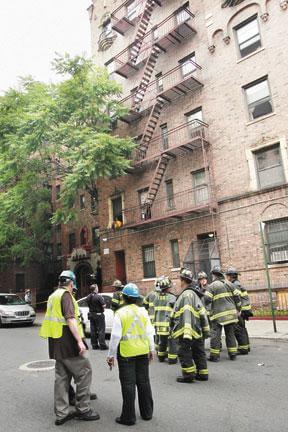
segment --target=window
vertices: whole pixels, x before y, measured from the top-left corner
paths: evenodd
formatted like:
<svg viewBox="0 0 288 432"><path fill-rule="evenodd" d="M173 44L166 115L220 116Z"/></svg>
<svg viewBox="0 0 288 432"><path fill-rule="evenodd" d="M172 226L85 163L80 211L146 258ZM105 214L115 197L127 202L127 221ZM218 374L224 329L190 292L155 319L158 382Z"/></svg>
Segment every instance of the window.
<svg viewBox="0 0 288 432"><path fill-rule="evenodd" d="M95 248L96 253L100 254L100 232L99 227L92 227L92 241L93 245Z"/></svg>
<svg viewBox="0 0 288 432"><path fill-rule="evenodd" d="M172 180L168 180L165 182L166 186L167 201L167 205L168 209L173 209L175 208L174 197L173 182Z"/></svg>
<svg viewBox="0 0 288 432"><path fill-rule="evenodd" d="M271 147L265 148L254 153L255 157L259 188L262 189L268 187L276 186L285 182L284 172L282 162L280 149L280 145L277 144Z"/></svg>
<svg viewBox="0 0 288 432"><path fill-rule="evenodd" d="M23 273L16 273L15 278L16 292L20 292L25 290L26 287L25 282L25 274Z"/></svg>
<svg viewBox="0 0 288 432"><path fill-rule="evenodd" d="M87 245L88 243L88 232L86 227L85 227L81 229L80 236L80 245L83 246Z"/></svg>
<svg viewBox="0 0 288 432"><path fill-rule="evenodd" d="M80 208L83 209L85 208L85 195L83 194L81 195L80 196Z"/></svg>
<svg viewBox="0 0 288 432"><path fill-rule="evenodd" d="M164 88L163 85L163 81L162 72L159 72L156 76L156 83L157 93L158 93L162 92Z"/></svg>
<svg viewBox="0 0 288 432"><path fill-rule="evenodd" d="M270 92L267 76L244 87L245 92L248 106L249 116L251 120L255 119L273 112L273 110Z"/></svg>
<svg viewBox="0 0 288 432"><path fill-rule="evenodd" d="M180 60L179 61L180 66L181 64L181 68L182 76L185 77L191 74L196 70L195 61L195 53L193 53Z"/></svg>
<svg viewBox="0 0 288 432"><path fill-rule="evenodd" d="M288 218L284 218L282 219L274 220L265 223L265 231L267 243L268 251L268 256L270 264L279 263L288 261Z"/></svg>
<svg viewBox="0 0 288 432"><path fill-rule="evenodd" d="M99 213L98 212L98 194L96 193L95 195L91 196L91 212L95 214Z"/></svg>
<svg viewBox="0 0 288 432"><path fill-rule="evenodd" d="M205 170L203 169L202 169L192 173L194 190L194 199L195 205L199 205L204 204L208 202L208 186L207 186Z"/></svg>
<svg viewBox="0 0 288 432"><path fill-rule="evenodd" d="M56 185L56 200L59 200L60 198L61 190L61 186L60 185Z"/></svg>
<svg viewBox="0 0 288 432"><path fill-rule="evenodd" d="M73 250L76 246L76 237L75 233L70 233L69 236L69 253L72 253Z"/></svg>
<svg viewBox="0 0 288 432"><path fill-rule="evenodd" d="M180 266L179 245L178 240L178 239L172 239L174 240L170 240L170 244L171 248L172 258L173 268L179 268Z"/></svg>
<svg viewBox="0 0 288 432"><path fill-rule="evenodd" d="M145 278L151 278L156 276L155 264L154 253L154 245L148 245L142 247L143 268L144 279Z"/></svg>
<svg viewBox="0 0 288 432"><path fill-rule="evenodd" d="M56 248L57 255L58 257L62 255L62 245L61 243L57 243Z"/></svg>
<svg viewBox="0 0 288 432"><path fill-rule="evenodd" d="M137 19L140 3L136 2L137 1L133 1L127 5L127 18L131 21L133 21L136 17Z"/></svg>
<svg viewBox="0 0 288 432"><path fill-rule="evenodd" d="M257 16L253 16L248 20L236 27L235 28L236 35L240 54L241 57L244 57L255 51L261 47L261 40L258 21Z"/></svg>
<svg viewBox="0 0 288 432"><path fill-rule="evenodd" d="M188 12L188 4L187 4L176 12L176 21L178 25L179 25L186 21L190 18L190 16Z"/></svg>
<svg viewBox="0 0 288 432"><path fill-rule="evenodd" d="M111 199L112 221L112 228L117 229L121 228L123 224L122 202L122 196L120 195Z"/></svg>
<svg viewBox="0 0 288 432"><path fill-rule="evenodd" d="M203 108L197 108L197 109L185 114L187 121L188 128L189 132L189 136L195 136L195 129L201 127L201 121L203 120L202 109Z"/></svg>
<svg viewBox="0 0 288 432"><path fill-rule="evenodd" d="M168 130L167 123L160 125L161 137L162 148L165 150L168 149L169 145L168 134Z"/></svg>

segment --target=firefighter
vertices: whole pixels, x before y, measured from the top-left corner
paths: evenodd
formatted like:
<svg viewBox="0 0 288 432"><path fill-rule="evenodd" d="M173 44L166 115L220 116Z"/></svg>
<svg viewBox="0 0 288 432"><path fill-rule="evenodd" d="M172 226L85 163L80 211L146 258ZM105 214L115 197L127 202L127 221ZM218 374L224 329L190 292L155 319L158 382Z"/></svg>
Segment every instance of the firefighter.
<svg viewBox="0 0 288 432"><path fill-rule="evenodd" d="M205 303L209 313L211 325L210 357L209 360L216 362L220 361L221 339L222 328L224 328L228 353L231 360L235 360L237 353L237 346L234 331L234 327L238 320L238 311L240 311L241 303L240 294L239 290L234 287L232 283L225 281L224 275L219 266L214 266L211 272L214 281L209 285L205 295Z"/></svg>
<svg viewBox="0 0 288 432"><path fill-rule="evenodd" d="M195 379L203 381L208 381L208 371L205 351L204 346L204 339L209 337L209 325L206 311L199 297L199 293L193 283L193 277L191 271L187 269L182 269L180 273L181 289L182 291L175 304L173 312L171 325L172 329L172 338L178 341L179 345L178 356L181 364L182 372L182 376L177 377L177 382L184 383L192 383Z"/></svg>
<svg viewBox="0 0 288 432"><path fill-rule="evenodd" d="M177 345L174 339L170 338L170 320L174 305L176 301L176 296L168 291L173 286L171 281L167 276L162 276L156 279L156 289L160 289L160 292L154 297L154 317L153 321L157 338L158 350L158 358L159 362L164 362L166 357L168 357L168 363L173 364L177 363Z"/></svg>
<svg viewBox="0 0 288 432"><path fill-rule="evenodd" d="M248 321L253 314L251 310L251 306L249 298L247 291L240 283L238 279L239 273L235 267L229 267L226 272L225 275L230 282L240 291L241 299L241 312L239 317L238 315L238 323L236 323L234 329L235 335L238 345L238 353L242 355L246 355L250 352L250 347L249 336L246 328L245 321L246 320Z"/></svg>
<svg viewBox="0 0 288 432"><path fill-rule="evenodd" d="M205 294L206 291L208 286L208 278L207 274L203 271L200 271L197 276L198 284L199 289L201 293Z"/></svg>
<svg viewBox="0 0 288 432"><path fill-rule="evenodd" d="M161 291L159 288L157 280L156 280L154 289L147 294L143 301L143 305L148 312L148 314L152 324L153 324L154 320L154 302L157 296Z"/></svg>
<svg viewBox="0 0 288 432"><path fill-rule="evenodd" d="M113 282L114 291L113 296L111 303L111 308L113 311L114 312L124 305L124 303L122 295L122 290L124 287L121 281L117 279Z"/></svg>

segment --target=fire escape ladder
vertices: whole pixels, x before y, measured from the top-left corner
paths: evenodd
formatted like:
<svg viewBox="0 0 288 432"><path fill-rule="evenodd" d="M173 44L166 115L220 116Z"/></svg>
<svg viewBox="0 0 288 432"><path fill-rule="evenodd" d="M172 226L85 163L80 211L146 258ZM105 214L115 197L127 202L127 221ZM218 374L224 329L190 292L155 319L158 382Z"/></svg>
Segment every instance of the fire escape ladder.
<svg viewBox="0 0 288 432"><path fill-rule="evenodd" d="M159 158L155 172L148 191L146 201L145 203L147 207L151 208L158 192L160 186L167 167L170 159L172 158L167 155L163 155Z"/></svg>
<svg viewBox="0 0 288 432"><path fill-rule="evenodd" d="M139 155L141 159L144 159L146 155L149 144L153 136L154 132L159 120L164 103L164 99L158 99L154 105L151 111L148 119L146 125L145 129L140 142L139 145Z"/></svg>
<svg viewBox="0 0 288 432"><path fill-rule="evenodd" d="M139 54L148 25L150 21L151 16L155 6L156 6L156 1L154 0L146 0L144 5L142 14L141 15L138 23L137 28L135 39L135 41L130 51L131 61L134 63L136 63Z"/></svg>
<svg viewBox="0 0 288 432"><path fill-rule="evenodd" d="M132 108L139 110L144 97L148 86L158 58L161 51L161 49L157 46L153 46L151 50L151 52L146 62L144 70L138 87L134 97L134 102Z"/></svg>

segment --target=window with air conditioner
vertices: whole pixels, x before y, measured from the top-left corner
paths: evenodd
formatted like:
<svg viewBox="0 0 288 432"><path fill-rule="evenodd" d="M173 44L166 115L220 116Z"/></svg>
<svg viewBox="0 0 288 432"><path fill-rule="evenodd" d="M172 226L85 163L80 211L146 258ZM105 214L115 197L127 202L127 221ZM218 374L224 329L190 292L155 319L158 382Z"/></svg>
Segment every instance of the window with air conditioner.
<svg viewBox="0 0 288 432"><path fill-rule="evenodd" d="M239 53L241 58L247 56L261 47L261 39L258 20L257 16L258 15L254 16L250 18L236 27L235 28L236 37L238 45Z"/></svg>
<svg viewBox="0 0 288 432"><path fill-rule="evenodd" d="M181 66L181 71L182 75L184 78L192 74L196 70L195 61L195 53L193 53L189 55L178 61Z"/></svg>
<svg viewBox="0 0 288 432"><path fill-rule="evenodd" d="M285 183L285 178L281 155L280 145L279 143L270 147L266 147L254 153L258 182L259 189L264 189L268 187L276 186Z"/></svg>
<svg viewBox="0 0 288 432"><path fill-rule="evenodd" d="M275 264L279 263L288 262L288 218L279 219L265 222L265 233L267 245L268 258L270 264Z"/></svg>
<svg viewBox="0 0 288 432"><path fill-rule="evenodd" d="M272 100L269 87L268 78L264 77L245 86L244 89L246 96L247 103L250 121L258 118L269 114L273 112Z"/></svg>

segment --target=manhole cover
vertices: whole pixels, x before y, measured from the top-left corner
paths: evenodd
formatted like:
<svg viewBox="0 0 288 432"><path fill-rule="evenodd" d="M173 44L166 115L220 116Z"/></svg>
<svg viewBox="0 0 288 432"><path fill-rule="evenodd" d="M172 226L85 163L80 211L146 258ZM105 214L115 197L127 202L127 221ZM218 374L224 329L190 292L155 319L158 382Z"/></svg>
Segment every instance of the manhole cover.
<svg viewBox="0 0 288 432"><path fill-rule="evenodd" d="M31 371L31 372L36 371L46 371L53 370L55 367L55 361L53 360L37 360L39 361L35 361L24 364L19 367L20 370Z"/></svg>

